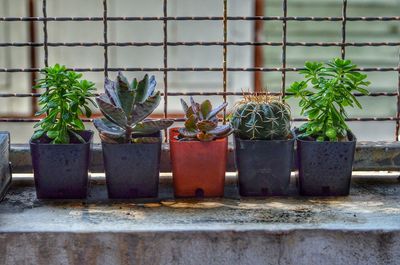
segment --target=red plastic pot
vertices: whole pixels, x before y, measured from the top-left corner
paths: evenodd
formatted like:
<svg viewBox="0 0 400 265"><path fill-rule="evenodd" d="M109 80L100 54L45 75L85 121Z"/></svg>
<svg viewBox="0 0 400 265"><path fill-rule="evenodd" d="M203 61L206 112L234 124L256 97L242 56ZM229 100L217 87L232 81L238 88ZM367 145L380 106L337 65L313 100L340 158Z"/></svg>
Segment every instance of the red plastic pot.
<svg viewBox="0 0 400 265"><path fill-rule="evenodd" d="M170 151L172 166L174 192L176 197L222 197L224 193L225 176L227 156L227 138L214 140L210 142L190 141L180 141L175 138L179 135L178 128L171 128L169 132L170 146Z"/></svg>

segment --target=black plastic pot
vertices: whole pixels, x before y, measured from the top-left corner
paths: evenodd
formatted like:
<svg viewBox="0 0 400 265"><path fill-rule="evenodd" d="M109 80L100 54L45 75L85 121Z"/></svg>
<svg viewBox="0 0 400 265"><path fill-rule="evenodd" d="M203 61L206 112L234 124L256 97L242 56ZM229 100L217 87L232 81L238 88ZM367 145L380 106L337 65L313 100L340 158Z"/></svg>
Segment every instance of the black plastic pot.
<svg viewBox="0 0 400 265"><path fill-rule="evenodd" d="M113 144L102 143L104 164L105 169L108 194L109 198L116 199L124 199L139 198L154 197L158 196L159 174L161 149L161 132L151 135L146 135L152 137L158 137L160 141L156 143Z"/></svg>
<svg viewBox="0 0 400 265"><path fill-rule="evenodd" d="M79 134L86 140L86 143L81 143L76 139L71 139L71 144L50 144L48 140L44 136L36 141L30 141L30 144L37 198L42 199L83 199L87 197L89 180L88 173L90 162L90 149L93 135L93 131L84 131Z"/></svg>
<svg viewBox="0 0 400 265"><path fill-rule="evenodd" d="M300 194L308 196L345 196L349 194L352 171L352 167L356 145L356 137L349 131L349 141L343 142L321 142L298 139L297 143L298 153L299 178Z"/></svg>
<svg viewBox="0 0 400 265"><path fill-rule="evenodd" d="M286 195L289 184L293 158L293 152L295 139L283 140L245 140L235 137L235 159L238 172L239 192L241 196L275 196Z"/></svg>
<svg viewBox="0 0 400 265"><path fill-rule="evenodd" d="M11 174L11 168L9 160L10 146L10 136L8 132L0 132L0 201L3 199L8 189L11 184L12 175Z"/></svg>

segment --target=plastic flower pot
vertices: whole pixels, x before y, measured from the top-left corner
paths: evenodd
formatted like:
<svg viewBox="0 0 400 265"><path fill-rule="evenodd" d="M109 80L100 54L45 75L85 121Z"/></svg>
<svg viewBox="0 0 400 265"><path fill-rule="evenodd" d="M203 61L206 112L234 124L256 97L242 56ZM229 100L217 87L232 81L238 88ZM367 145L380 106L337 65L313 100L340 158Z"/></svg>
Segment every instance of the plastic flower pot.
<svg viewBox="0 0 400 265"><path fill-rule="evenodd" d="M308 196L345 196L349 194L352 171L352 167L356 145L356 138L353 134L349 132L349 141L343 142L320 142L301 139L297 139L298 153L300 194Z"/></svg>
<svg viewBox="0 0 400 265"><path fill-rule="evenodd" d="M174 192L176 197L222 197L224 193L225 176L227 156L227 138L219 139L210 142L190 141L180 141L175 138L179 135L178 128L171 128L169 131L170 147L170 151L172 166Z"/></svg>
<svg viewBox="0 0 400 265"><path fill-rule="evenodd" d="M293 157L294 143L296 139L280 140L245 140L235 136L235 158L238 174L239 192L241 196L278 196L287 195L288 185L289 187Z"/></svg>
<svg viewBox="0 0 400 265"><path fill-rule="evenodd" d="M146 197L154 197L158 196L159 175L161 148L161 133L159 132L152 135L146 135L152 137L158 137L160 141L156 143L136 143L118 144L102 143L104 164L105 169L108 194L109 198L116 199L126 199Z"/></svg>
<svg viewBox="0 0 400 265"><path fill-rule="evenodd" d="M0 201L3 199L8 189L11 184L12 175L11 174L11 168L9 160L10 144L10 136L8 132L0 132Z"/></svg>
<svg viewBox="0 0 400 265"><path fill-rule="evenodd" d="M93 135L93 131L84 131L79 134L85 139L86 143L82 143L71 137L71 144L51 144L48 138L44 137L34 141L30 141L31 154L34 173L34 177L37 195L38 199L83 199L87 197L89 180L88 173L90 162L90 149Z"/></svg>

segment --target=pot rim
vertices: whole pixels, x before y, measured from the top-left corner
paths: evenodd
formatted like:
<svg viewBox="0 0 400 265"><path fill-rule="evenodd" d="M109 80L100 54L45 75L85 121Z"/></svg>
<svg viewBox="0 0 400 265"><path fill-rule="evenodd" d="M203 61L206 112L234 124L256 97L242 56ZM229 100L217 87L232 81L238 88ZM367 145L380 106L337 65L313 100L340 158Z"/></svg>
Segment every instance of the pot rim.
<svg viewBox="0 0 400 265"><path fill-rule="evenodd" d="M173 139L175 138L171 136L174 134L176 134L178 133L178 129L182 127L171 127L173 128L169 128L169 134L170 132L169 138L170 142L179 143L179 144L190 143L199 143L203 144L214 143L218 143L227 141L227 137L221 138L216 139L208 142L204 142L195 140L189 141L180 141L176 139Z"/></svg>
<svg viewBox="0 0 400 265"><path fill-rule="evenodd" d="M320 142L313 140L306 140L302 139L299 137L297 137L297 141L302 143L319 144L341 144L352 143L357 142L357 138L356 137L351 130L348 130L347 133L351 135L352 140L340 142L338 141L333 142L329 141L324 141ZM297 132L297 129L296 130Z"/></svg>
<svg viewBox="0 0 400 265"><path fill-rule="evenodd" d="M83 143L78 143L60 144L44 143L34 142L31 137L28 144L33 145L50 146L70 146L89 145L91 144L93 140L94 132L91 130L83 130L83 132L89 132L90 134L90 136L87 142Z"/></svg>

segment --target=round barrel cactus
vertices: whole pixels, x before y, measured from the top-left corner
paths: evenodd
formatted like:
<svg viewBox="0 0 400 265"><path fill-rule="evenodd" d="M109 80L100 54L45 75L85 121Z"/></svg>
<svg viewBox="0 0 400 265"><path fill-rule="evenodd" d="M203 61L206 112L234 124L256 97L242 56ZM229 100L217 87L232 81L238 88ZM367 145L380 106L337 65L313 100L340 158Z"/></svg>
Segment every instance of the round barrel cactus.
<svg viewBox="0 0 400 265"><path fill-rule="evenodd" d="M289 106L281 101L279 98L266 95L246 95L243 100L237 103L231 116L231 123L237 136L243 139L260 140L280 140L287 139L290 134L290 125L291 115Z"/></svg>

